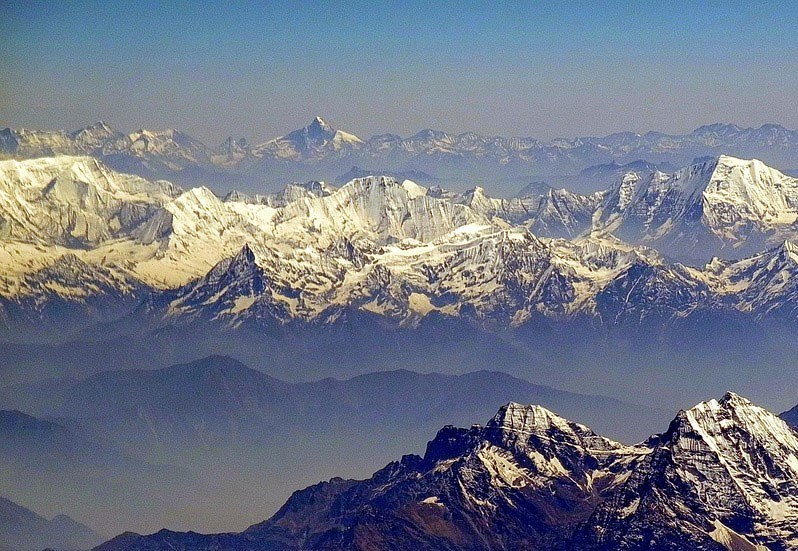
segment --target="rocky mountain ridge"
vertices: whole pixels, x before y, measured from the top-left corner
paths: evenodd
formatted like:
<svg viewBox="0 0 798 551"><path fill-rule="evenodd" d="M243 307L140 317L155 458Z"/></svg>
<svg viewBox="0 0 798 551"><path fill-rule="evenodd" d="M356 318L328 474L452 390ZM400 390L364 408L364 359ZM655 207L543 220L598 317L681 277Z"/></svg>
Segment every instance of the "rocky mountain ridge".
<svg viewBox="0 0 798 551"><path fill-rule="evenodd" d="M757 550L794 548L798 541L798 436L781 419L736 394L728 393L720 400L711 400L679 412L667 431L635 446L626 446L600 436L541 407L509 403L486 425L463 429L445 426L428 445L424 457L408 455L361 481L334 479L296 492L273 517L238 534L204 535L163 531L147 536L126 533L96 548L101 551L180 549L185 550L228 549L570 549Z"/></svg>

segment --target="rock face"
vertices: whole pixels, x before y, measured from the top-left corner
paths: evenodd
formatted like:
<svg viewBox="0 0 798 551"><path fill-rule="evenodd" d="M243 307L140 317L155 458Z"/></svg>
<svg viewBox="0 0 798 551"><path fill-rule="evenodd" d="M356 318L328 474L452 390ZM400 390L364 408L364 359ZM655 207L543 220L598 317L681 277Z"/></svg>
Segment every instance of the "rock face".
<svg viewBox="0 0 798 551"><path fill-rule="evenodd" d="M777 417L730 392L719 401L711 400L679 414L665 433L648 442L653 451L639 464L624 486L613 498L600 505L577 538L602 548L713 549L719 544L728 549L791 549L798 543L798 462L796 434Z"/></svg>
<svg viewBox="0 0 798 551"><path fill-rule="evenodd" d="M406 456L363 481L332 480L295 493L274 517L241 533L204 536L163 531L146 537L127 533L96 548L101 550L320 549L611 549L724 550L791 549L798 545L798 438L781 419L731 392L718 401L710 400L678 414L666 432L635 446L626 446L602 437L539 406L507 405L485 426L462 429L446 426L428 445L424 457Z"/></svg>

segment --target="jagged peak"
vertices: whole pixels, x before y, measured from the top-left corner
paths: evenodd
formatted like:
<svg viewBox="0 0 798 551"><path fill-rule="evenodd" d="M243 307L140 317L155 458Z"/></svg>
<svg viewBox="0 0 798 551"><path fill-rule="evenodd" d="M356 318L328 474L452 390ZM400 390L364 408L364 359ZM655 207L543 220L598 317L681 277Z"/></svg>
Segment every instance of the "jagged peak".
<svg viewBox="0 0 798 551"><path fill-rule="evenodd" d="M185 191L179 196L177 200L186 203L204 204L208 202L216 202L220 201L214 192L206 186L199 186Z"/></svg>
<svg viewBox="0 0 798 551"><path fill-rule="evenodd" d="M332 194L337 188L323 181L311 180L312 181L290 184L319 196L324 196Z"/></svg>
<svg viewBox="0 0 798 551"><path fill-rule="evenodd" d="M333 149L338 149L346 144L362 144L363 142L360 138L352 134L335 129L320 117L318 116L312 120L310 124L300 129L291 132L282 137L273 139L262 145L265 146L271 146L285 141L292 142L294 146L303 151L308 148L329 147Z"/></svg>
<svg viewBox="0 0 798 551"><path fill-rule="evenodd" d="M213 284L217 282L231 278L238 280L245 276L252 276L262 271L257 263L255 254L247 242L234 256L222 260L215 265L211 269L201 280L204 283L208 283Z"/></svg>
<svg viewBox="0 0 798 551"><path fill-rule="evenodd" d="M341 193L345 196L359 196L366 194L378 193L387 196L392 196L401 202L426 196L428 192L427 188L407 179L401 181L393 176L376 175L360 178L356 178L348 182L336 190L336 193Z"/></svg>
<svg viewBox="0 0 798 551"><path fill-rule="evenodd" d="M141 128L130 134L129 138L134 141L141 138L150 139L162 139L164 138L173 140L177 138L185 138L193 140L192 138L185 133L177 129L172 128L161 130L153 130Z"/></svg>
<svg viewBox="0 0 798 551"><path fill-rule="evenodd" d="M479 195L486 195L485 190L482 186L474 186L466 191L464 195L472 195L470 196Z"/></svg>
<svg viewBox="0 0 798 551"><path fill-rule="evenodd" d="M233 136L229 136L219 145L219 149L224 150L242 149L246 149L249 145L248 140L244 137L234 138Z"/></svg>
<svg viewBox="0 0 798 551"><path fill-rule="evenodd" d="M236 255L234 258L234 261L241 262L245 262L249 264L255 262L255 254L247 242L244 245Z"/></svg>
<svg viewBox="0 0 798 551"><path fill-rule="evenodd" d="M232 190L225 195L223 199L224 202L248 202L252 201L252 197L245 193L238 190Z"/></svg>
<svg viewBox="0 0 798 551"><path fill-rule="evenodd" d="M420 131L415 134L408 139L413 140L439 140L448 138L450 136L444 131L431 129L427 128Z"/></svg>
<svg viewBox="0 0 798 551"><path fill-rule="evenodd" d="M728 405L734 407L740 406L741 407L745 407L754 406L755 404L746 398L742 396L731 391L727 391L719 401L718 403L721 405Z"/></svg>
<svg viewBox="0 0 798 551"><path fill-rule="evenodd" d="M301 130L303 134L311 138L317 139L320 138L332 138L337 131L319 116L316 116L308 125Z"/></svg>
<svg viewBox="0 0 798 551"><path fill-rule="evenodd" d="M371 175L351 180L341 187L339 190L363 188L370 188L375 186L393 188L402 186L398 179L391 176L375 175Z"/></svg>

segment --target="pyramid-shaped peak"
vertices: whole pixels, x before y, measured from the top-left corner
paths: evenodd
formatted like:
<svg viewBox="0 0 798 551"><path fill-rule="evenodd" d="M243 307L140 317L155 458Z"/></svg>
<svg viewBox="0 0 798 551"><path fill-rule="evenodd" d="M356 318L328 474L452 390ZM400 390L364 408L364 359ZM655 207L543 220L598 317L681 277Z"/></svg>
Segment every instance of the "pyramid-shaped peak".
<svg viewBox="0 0 798 551"><path fill-rule="evenodd" d="M420 131L414 135L409 139L414 140L441 140L445 139L449 137L447 133L443 131L431 129L427 128Z"/></svg>
<svg viewBox="0 0 798 551"><path fill-rule="evenodd" d="M203 283L209 283L213 284L223 281L227 282L234 281L244 281L261 275L261 270L256 261L256 256L249 245L245 244L235 255L222 260L215 265L202 279Z"/></svg>
<svg viewBox="0 0 798 551"><path fill-rule="evenodd" d="M307 128L311 133L334 133L335 131L333 127L331 126L319 116L316 116L310 123Z"/></svg>
<svg viewBox="0 0 798 551"><path fill-rule="evenodd" d="M233 262L240 265L245 264L255 264L255 255L248 243L244 245L241 250L235 255Z"/></svg>

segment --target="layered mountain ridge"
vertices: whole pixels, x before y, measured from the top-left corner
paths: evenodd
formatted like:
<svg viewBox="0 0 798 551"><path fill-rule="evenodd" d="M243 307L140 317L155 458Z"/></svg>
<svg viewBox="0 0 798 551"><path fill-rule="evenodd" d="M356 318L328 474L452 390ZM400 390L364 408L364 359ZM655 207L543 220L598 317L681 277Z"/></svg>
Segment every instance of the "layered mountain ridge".
<svg viewBox="0 0 798 551"><path fill-rule="evenodd" d="M633 447L606 439L539 406L505 405L487 425L463 429L447 426L428 444L424 457L407 455L362 481L335 479L296 492L272 518L237 534L204 535L163 531L147 536L126 533L96 548L103 551L147 549L334 549L597 549L728 550L791 549L798 543L798 436L779 418L736 394L728 393L720 400L711 400L679 412L667 431Z"/></svg>
<svg viewBox="0 0 798 551"><path fill-rule="evenodd" d="M193 184L214 181L227 188L236 182L247 182L254 188L266 180L273 184L292 179L325 178L331 180L354 165L380 167L387 171L417 171L458 182L497 177L511 179L525 178L531 175L574 175L587 168L594 167L581 177L591 180L612 169L611 163L630 164L629 168L649 170L654 167L683 166L695 158L727 152L740 157L759 157L770 163L791 168L798 167L798 132L773 124L754 129L725 124L703 126L685 135L671 135L655 132L641 134L626 132L600 137L585 137L544 141L533 138L484 136L471 132L456 134L427 129L405 138L392 134L384 134L365 139L332 127L318 116L307 126L257 145L250 145L245 138L229 138L214 149L177 130L153 131L141 129L127 134L114 130L103 121L76 131L43 131L7 128L0 131L0 156L27 158L65 154L96 156L114 168L149 178L161 178Z"/></svg>
<svg viewBox="0 0 798 551"><path fill-rule="evenodd" d="M67 549L88 548L101 542L103 538L95 533L89 528L65 515L57 515L51 519L47 519L29 509L0 496L0 548L9 551L39 551L45 548L60 548Z"/></svg>

